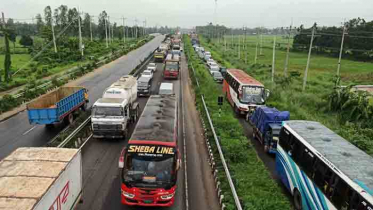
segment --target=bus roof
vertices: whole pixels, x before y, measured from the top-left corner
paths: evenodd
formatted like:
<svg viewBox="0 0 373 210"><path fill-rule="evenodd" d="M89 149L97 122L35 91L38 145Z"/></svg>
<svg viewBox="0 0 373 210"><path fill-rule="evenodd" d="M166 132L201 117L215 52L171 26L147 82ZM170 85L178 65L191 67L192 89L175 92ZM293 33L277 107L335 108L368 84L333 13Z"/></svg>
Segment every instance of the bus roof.
<svg viewBox="0 0 373 210"><path fill-rule="evenodd" d="M250 76L242 70L238 69L228 69L227 72L229 73L243 85L250 85L263 86L264 88L264 85Z"/></svg>
<svg viewBox="0 0 373 210"><path fill-rule="evenodd" d="M362 183L371 190L373 189L373 158L346 140L318 122L308 121L285 121L285 127L289 128L295 132L335 166L340 171L363 188Z"/></svg>
<svg viewBox="0 0 373 210"><path fill-rule="evenodd" d="M172 95L152 95L149 99L140 118L134 131L129 141L129 144L133 143L144 144L153 143L157 142L157 144L164 145L175 146L177 139L177 104L176 97Z"/></svg>

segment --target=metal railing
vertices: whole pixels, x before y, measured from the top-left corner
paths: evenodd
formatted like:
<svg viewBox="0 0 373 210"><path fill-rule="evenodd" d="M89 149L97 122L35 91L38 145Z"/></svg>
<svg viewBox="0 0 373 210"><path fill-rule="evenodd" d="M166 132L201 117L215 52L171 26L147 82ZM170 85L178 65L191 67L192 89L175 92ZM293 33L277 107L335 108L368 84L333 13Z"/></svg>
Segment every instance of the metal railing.
<svg viewBox="0 0 373 210"><path fill-rule="evenodd" d="M91 116L90 116L82 123L81 124L78 128L77 128L67 137L56 147L61 148L62 148L66 146L82 129L88 124L91 123ZM92 133L87 139L86 141L90 139L92 137Z"/></svg>
<svg viewBox="0 0 373 210"><path fill-rule="evenodd" d="M203 95L201 95L201 97L204 109L206 113L211 130L213 134L216 146L218 150L219 156L223 166L232 194L234 198L235 203L238 210L242 210L241 204L238 196L232 179L225 159L224 156L222 149L220 145L219 139L215 131L215 129L211 118ZM198 88L200 88L200 85L194 69L193 64L191 64L191 66Z"/></svg>

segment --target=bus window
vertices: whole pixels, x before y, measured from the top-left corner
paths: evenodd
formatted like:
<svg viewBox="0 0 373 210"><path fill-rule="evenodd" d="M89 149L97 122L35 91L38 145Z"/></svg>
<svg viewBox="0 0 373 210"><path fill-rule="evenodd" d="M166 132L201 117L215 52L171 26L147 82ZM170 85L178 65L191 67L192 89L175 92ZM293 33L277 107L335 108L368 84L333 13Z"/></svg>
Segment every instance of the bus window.
<svg viewBox="0 0 373 210"><path fill-rule="evenodd" d="M281 147L286 151L284 152L288 152L290 148L289 139L290 141L290 133L284 128L283 127L280 133L280 138L279 143Z"/></svg>
<svg viewBox="0 0 373 210"><path fill-rule="evenodd" d="M324 175L326 172L327 168L325 164L320 160L319 159L315 165L315 170L313 175L313 179L315 183L319 188L320 189L325 192L327 186L325 182Z"/></svg>
<svg viewBox="0 0 373 210"><path fill-rule="evenodd" d="M336 175L334 176L338 178L333 178L333 180L338 180L336 184L336 185L331 184L330 193L332 196L331 195L331 200L334 205L337 209L341 209L342 208L347 209L348 204L349 200L349 191L350 191L346 183L337 176Z"/></svg>
<svg viewBox="0 0 373 210"><path fill-rule="evenodd" d="M311 177L313 170L314 163L315 161L315 157L312 152L311 152L306 148L304 148L303 157L302 155L301 163L303 170L309 177Z"/></svg>

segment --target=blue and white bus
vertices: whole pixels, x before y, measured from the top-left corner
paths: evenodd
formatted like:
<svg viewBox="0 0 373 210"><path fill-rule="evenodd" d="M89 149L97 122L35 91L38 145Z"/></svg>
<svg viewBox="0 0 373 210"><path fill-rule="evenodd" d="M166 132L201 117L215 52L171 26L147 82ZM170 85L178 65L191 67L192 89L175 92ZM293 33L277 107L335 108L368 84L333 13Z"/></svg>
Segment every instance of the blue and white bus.
<svg viewBox="0 0 373 210"><path fill-rule="evenodd" d="M331 209L352 210L373 210L373 158L344 139L323 125L317 122L307 121L285 121L280 132L279 144L277 148L276 161L276 170L283 183L293 196L295 209L300 210L327 210Z"/></svg>

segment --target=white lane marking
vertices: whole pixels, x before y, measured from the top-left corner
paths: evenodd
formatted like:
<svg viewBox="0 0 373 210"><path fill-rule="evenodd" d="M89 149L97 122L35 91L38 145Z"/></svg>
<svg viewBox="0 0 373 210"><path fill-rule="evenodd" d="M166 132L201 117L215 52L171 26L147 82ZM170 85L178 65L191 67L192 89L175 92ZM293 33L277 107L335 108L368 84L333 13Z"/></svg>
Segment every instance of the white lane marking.
<svg viewBox="0 0 373 210"><path fill-rule="evenodd" d="M182 88L183 86L182 75L183 75L181 70L180 73L180 87L181 91L180 92L180 96L182 99L182 112L183 130L183 141L184 161L184 165L185 187L185 194L186 202L185 200L186 210L189 210L188 191L187 165L187 154L186 141L185 122L185 109L184 105L187 103L184 103L183 92L184 89Z"/></svg>
<svg viewBox="0 0 373 210"><path fill-rule="evenodd" d="M29 130L22 134L23 135L25 135L32 131L32 130L36 128L36 126L33 126L33 127L29 129Z"/></svg>

